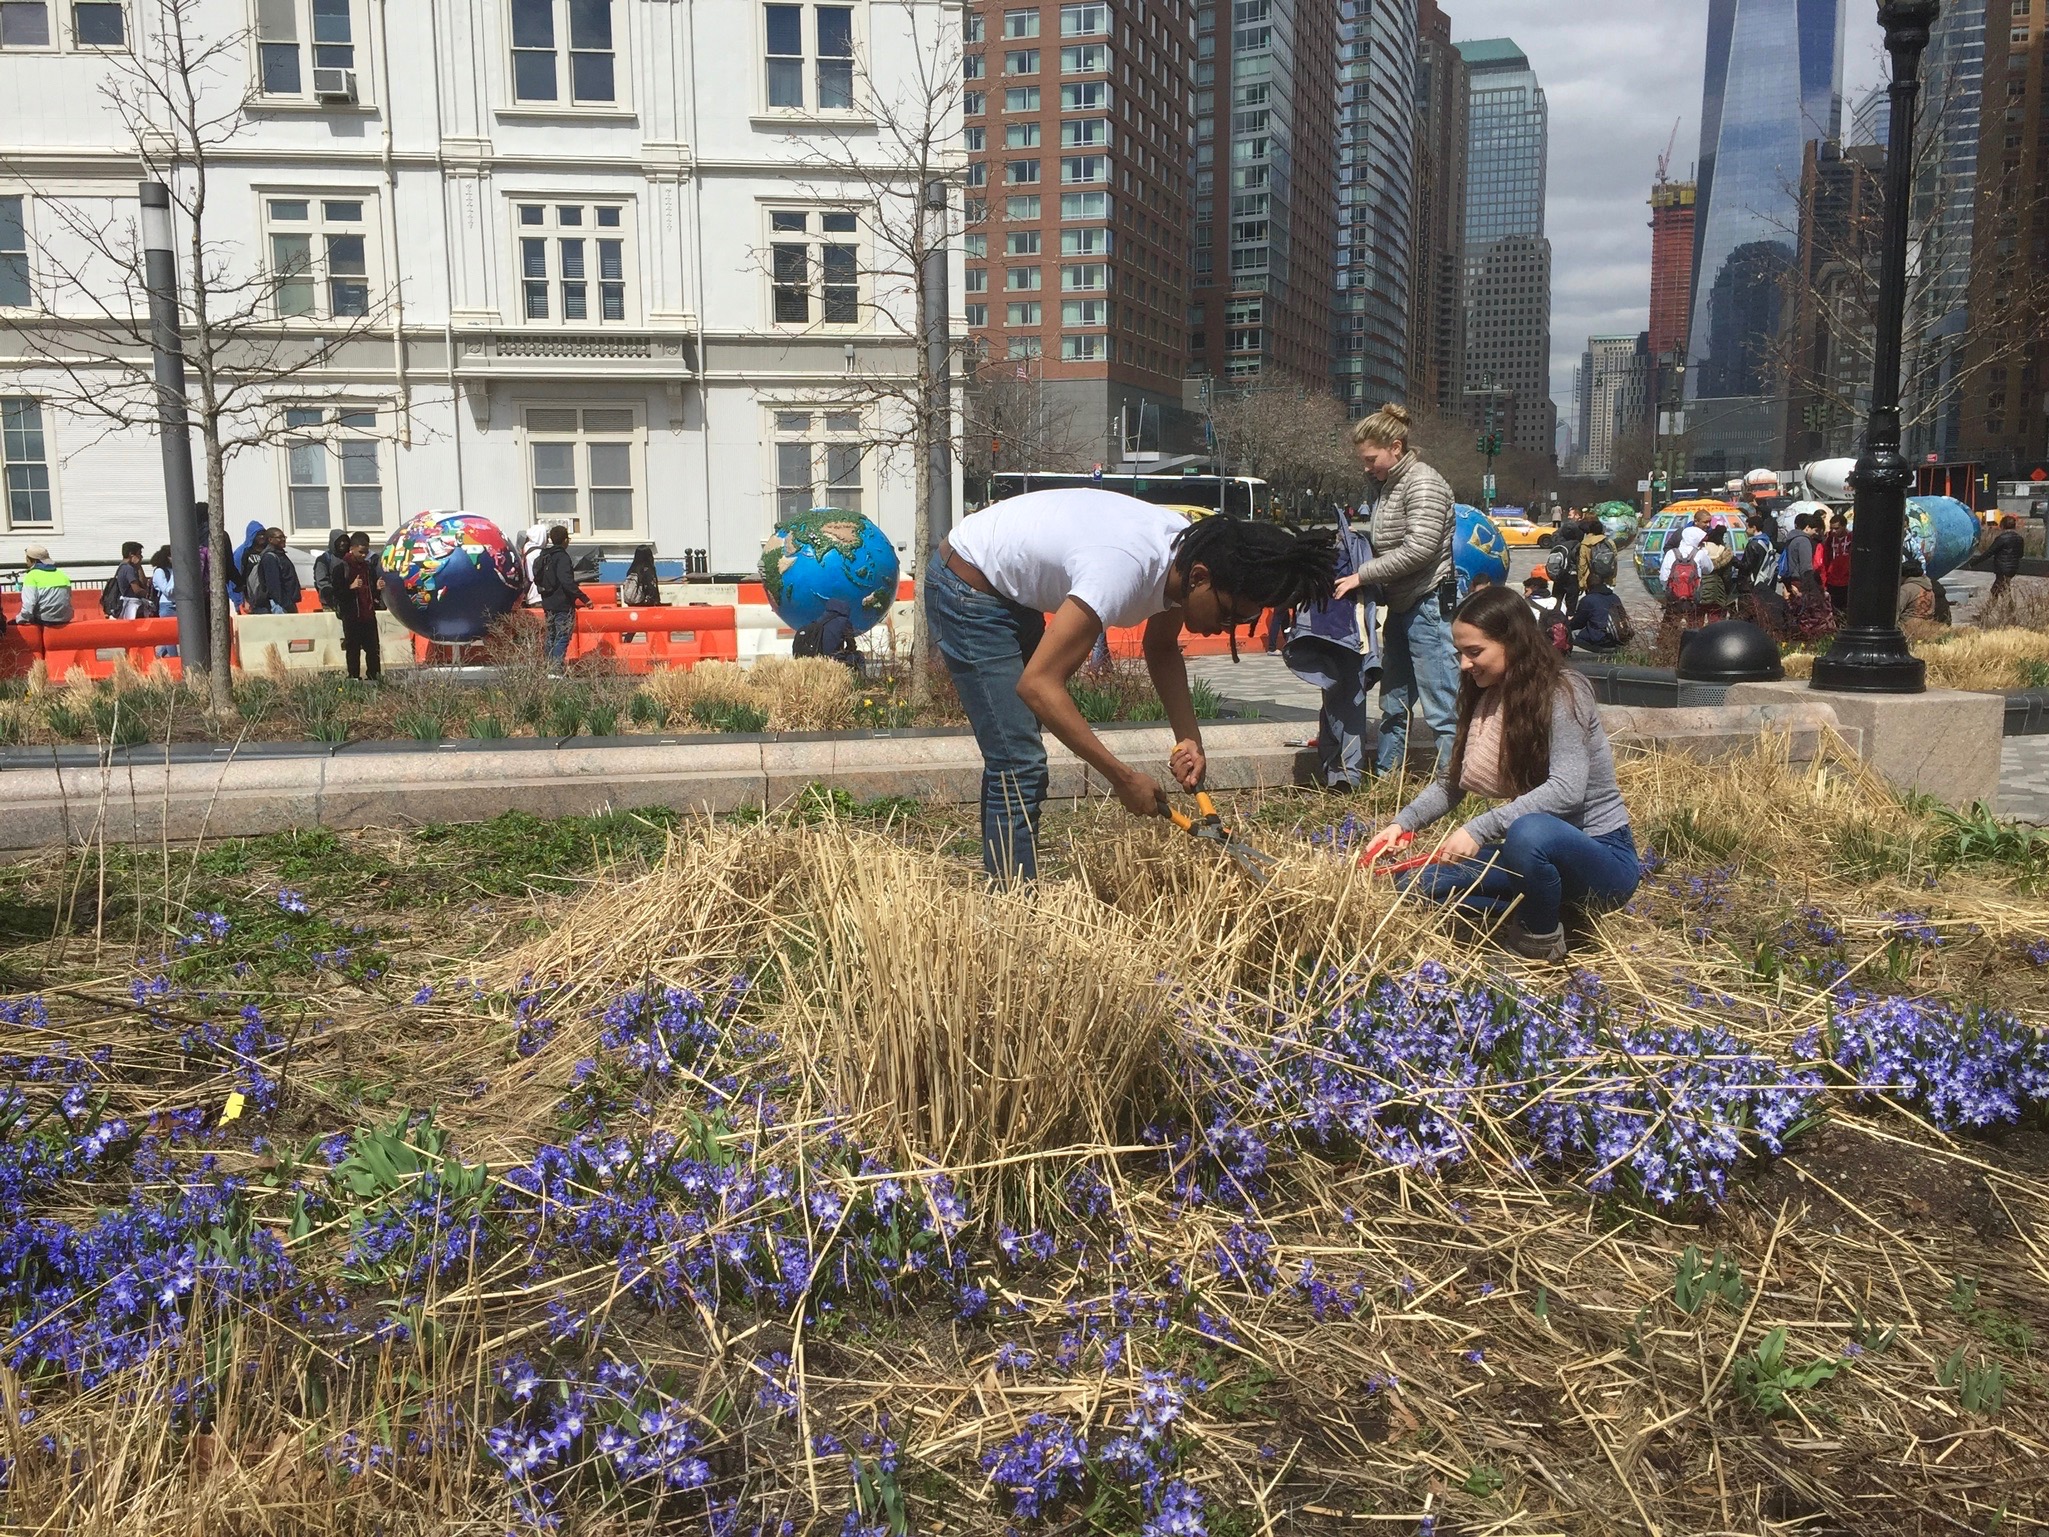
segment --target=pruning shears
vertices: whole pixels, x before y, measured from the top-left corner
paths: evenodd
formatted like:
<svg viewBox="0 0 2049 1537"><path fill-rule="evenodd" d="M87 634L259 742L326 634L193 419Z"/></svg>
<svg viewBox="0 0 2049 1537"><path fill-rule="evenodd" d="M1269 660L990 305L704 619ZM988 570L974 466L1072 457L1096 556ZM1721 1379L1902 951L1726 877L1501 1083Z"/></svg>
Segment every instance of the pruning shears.
<svg viewBox="0 0 2049 1537"><path fill-rule="evenodd" d="M1249 845L1224 826L1221 816L1211 797L1205 792L1197 792L1198 816L1193 818L1176 808L1163 792L1159 798L1159 812L1181 830L1198 839L1215 844L1261 886L1268 885L1277 862L1274 857Z"/></svg>
<svg viewBox="0 0 2049 1537"><path fill-rule="evenodd" d="M1438 855L1434 849L1423 854L1405 858L1391 864L1383 864L1377 861L1367 866L1369 872L1394 876L1406 873L1436 861ZM1403 832L1396 840L1388 852L1407 850L1415 843L1414 833Z"/></svg>

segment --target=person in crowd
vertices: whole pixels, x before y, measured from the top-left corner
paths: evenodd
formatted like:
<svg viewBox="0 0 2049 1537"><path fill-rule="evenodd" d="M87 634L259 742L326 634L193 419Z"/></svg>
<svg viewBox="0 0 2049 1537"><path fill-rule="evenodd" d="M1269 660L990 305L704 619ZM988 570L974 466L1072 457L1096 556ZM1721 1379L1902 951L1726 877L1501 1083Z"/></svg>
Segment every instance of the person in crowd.
<svg viewBox="0 0 2049 1537"><path fill-rule="evenodd" d="M1367 758L1371 691L1381 674L1375 608L1360 592L1294 608L1296 616L1283 652L1285 664L1296 677L1319 688L1321 696L1317 746L1321 779L1326 788L1341 794L1357 789L1368 775ZM1371 562L1374 552L1366 529L1341 508L1338 514L1338 539L1334 575L1340 579Z"/></svg>
<svg viewBox="0 0 2049 1537"><path fill-rule="evenodd" d="M1735 599L1732 577L1735 565L1735 555L1728 545L1728 529L1716 525L1706 531L1694 560L1699 572L1695 627L1727 618L1734 609Z"/></svg>
<svg viewBox="0 0 2049 1537"><path fill-rule="evenodd" d="M143 573L143 547L140 541L124 541L119 564L103 589L101 600L101 612L106 618L129 619L145 617L145 605L152 596L148 580Z"/></svg>
<svg viewBox="0 0 2049 1537"><path fill-rule="evenodd" d="M1051 732L1109 785L1128 812L1156 815L1164 793L1154 777L1118 759L1085 720L1067 689L1104 629L1144 624L1143 655L1177 742L1169 760L1174 779L1190 791L1202 785L1206 762L1179 642L1182 633L1231 634L1272 607L1328 598L1334 575L1330 537L1222 515L1191 523L1178 512L1090 486L1029 493L995 503L962 520L933 553L923 583L928 623L984 756L981 803L984 869L993 881L1035 879L1037 823L1049 783L1042 728Z"/></svg>
<svg viewBox="0 0 2049 1537"><path fill-rule="evenodd" d="M41 544L26 545L23 552L26 565L21 581L22 601L17 623L50 626L68 624L74 617L70 577L52 562L49 550Z"/></svg>
<svg viewBox="0 0 2049 1537"><path fill-rule="evenodd" d="M1462 668L1453 751L1445 770L1369 842L1360 862L1369 866L1444 817L1468 794L1501 801L1444 838L1430 862L1397 879L1428 900L1457 903L1488 918L1505 918L1497 935L1510 950L1529 959L1556 962L1566 956L1565 912L1605 910L1627 902L1641 880L1642 864L1616 778L1611 747L1590 687L1544 640L1525 600L1505 588L1469 596L1455 614L1451 631Z"/></svg>
<svg viewBox="0 0 2049 1537"><path fill-rule="evenodd" d="M2025 554L2025 541L2020 531L2018 517L2006 515L2000 519L2000 531L1987 547L1986 560L1994 578L1988 599L1997 599L2005 593L2018 573Z"/></svg>
<svg viewBox="0 0 2049 1537"><path fill-rule="evenodd" d="M1810 643L1833 632L1834 612L1820 578L1818 536L1822 521L1819 514L1802 514L1797 517L1780 559L1780 578L1787 606L1790 633L1796 640Z"/></svg>
<svg viewBox="0 0 2049 1537"><path fill-rule="evenodd" d="M148 612L159 618L176 618L177 595L171 547L166 543L151 557L149 577L152 595ZM161 659L178 655L178 647L174 644L159 644L155 649L155 655Z"/></svg>
<svg viewBox="0 0 2049 1537"><path fill-rule="evenodd" d="M1590 578L1588 587L1574 608L1569 621L1570 636L1575 647L1595 653L1610 653L1622 649L1635 633L1625 607L1605 576L1595 572Z"/></svg>
<svg viewBox="0 0 2049 1537"><path fill-rule="evenodd" d="M1569 654L1572 648L1568 609L1554 596L1549 579L1540 572L1527 577L1523 585L1525 601L1529 603L1540 632L1560 655Z"/></svg>
<svg viewBox="0 0 2049 1537"><path fill-rule="evenodd" d="M231 595L244 612L269 612L268 608L260 606L253 589L257 582L259 562L267 540L266 530L260 523L253 521L247 526L244 544L234 554L234 573L230 583Z"/></svg>
<svg viewBox="0 0 2049 1537"><path fill-rule="evenodd" d="M262 611L276 614L289 614L297 611L302 593L301 583L284 531L273 526L265 530L265 543L259 559L260 584L267 607Z"/></svg>
<svg viewBox="0 0 2049 1537"><path fill-rule="evenodd" d="M539 595L546 621L546 653L551 671L557 675L566 666L567 652L575 627L575 611L592 603L582 590L569 549L570 535L566 525L550 527L547 543L534 563L534 582Z"/></svg>
<svg viewBox="0 0 2049 1537"><path fill-rule="evenodd" d="M1787 632L1784 606L1771 591L1778 563L1778 549L1772 535L1772 519L1767 512L1754 511L1747 517L1747 539L1730 575L1736 616L1761 627L1776 638L1783 638Z"/></svg>
<svg viewBox="0 0 2049 1537"><path fill-rule="evenodd" d="M1659 657L1676 656L1682 632L1700 627L1699 593L1703 568L1699 559L1712 521L1707 513L1696 512L1691 523L1682 528L1677 544L1668 541L1661 559L1660 580L1665 592L1657 645Z"/></svg>
<svg viewBox="0 0 2049 1537"><path fill-rule="evenodd" d="M1569 613L1584 589L1591 546L1606 537L1605 529L1593 514L1582 509L1576 509L1558 524L1552 540L1552 551L1557 559L1547 558L1544 570L1548 573L1551 592L1561 609Z"/></svg>
<svg viewBox="0 0 2049 1537"><path fill-rule="evenodd" d="M313 564L313 575L316 594L324 610L339 614L341 610L339 593L335 584L346 568L351 540L348 531L336 530Z"/></svg>
<svg viewBox="0 0 2049 1537"><path fill-rule="evenodd" d="M819 655L845 665L858 678L864 675L863 661L858 646L851 605L846 598L836 597L827 600L819 633Z"/></svg>
<svg viewBox="0 0 2049 1537"><path fill-rule="evenodd" d="M1840 617L1847 607L1852 561L1852 539L1846 515L1839 512L1832 515L1821 546L1821 579L1834 613Z"/></svg>
<svg viewBox="0 0 2049 1537"><path fill-rule="evenodd" d="M627 607L659 606L664 602L660 594L653 545L644 543L636 547L620 590L620 602Z"/></svg>
<svg viewBox="0 0 2049 1537"><path fill-rule="evenodd" d="M344 537L340 542L340 564L331 579L336 611L341 623L344 654L349 678L375 682L381 679L381 642L377 613L379 579L376 565L370 557L367 538L360 547Z"/></svg>
<svg viewBox="0 0 2049 1537"><path fill-rule="evenodd" d="M1441 474L1422 461L1412 444L1413 419L1407 408L1390 403L1358 422L1351 432L1357 455L1377 489L1367 528L1375 558L1337 584L1340 598L1360 589L1377 590L1385 611L1380 688L1381 718L1375 769L1383 776L1405 767L1410 711L1420 714L1435 736L1438 765L1448 761L1455 722L1458 668L1449 637L1450 616L1458 598L1452 550L1456 519L1452 492Z"/></svg>

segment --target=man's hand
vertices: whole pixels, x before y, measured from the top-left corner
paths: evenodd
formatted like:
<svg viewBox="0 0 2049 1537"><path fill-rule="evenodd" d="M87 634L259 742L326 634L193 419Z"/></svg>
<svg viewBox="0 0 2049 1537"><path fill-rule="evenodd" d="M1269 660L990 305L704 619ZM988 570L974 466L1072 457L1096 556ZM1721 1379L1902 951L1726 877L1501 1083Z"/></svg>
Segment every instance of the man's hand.
<svg viewBox="0 0 2049 1537"><path fill-rule="evenodd" d="M1163 789L1152 776L1138 771L1129 771L1117 781L1115 788L1119 800L1126 810L1135 816L1150 817L1159 815L1161 803L1165 797Z"/></svg>
<svg viewBox="0 0 2049 1537"><path fill-rule="evenodd" d="M1170 769L1177 782L1186 790L1192 793L1200 788L1206 775L1206 755L1199 741L1184 740L1177 744L1170 758Z"/></svg>
<svg viewBox="0 0 2049 1537"><path fill-rule="evenodd" d="M1411 836L1397 823L1390 823L1373 835L1357 862L1362 866L1370 868L1408 840Z"/></svg>

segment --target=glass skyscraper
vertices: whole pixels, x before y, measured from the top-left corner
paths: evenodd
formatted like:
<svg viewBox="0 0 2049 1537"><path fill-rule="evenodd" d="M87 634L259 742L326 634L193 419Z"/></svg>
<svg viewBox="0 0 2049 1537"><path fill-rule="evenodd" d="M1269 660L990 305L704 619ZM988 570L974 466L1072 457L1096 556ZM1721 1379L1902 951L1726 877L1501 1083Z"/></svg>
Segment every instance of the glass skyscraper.
<svg viewBox="0 0 2049 1537"><path fill-rule="evenodd" d="M1808 142L1839 138L1841 129L1845 0L1710 0L1699 170L1688 398L1703 403L1693 414L1695 465L1701 469L1735 469L1763 463L1775 445L1783 385L1773 367L1786 275L1797 261L1801 174Z"/></svg>
<svg viewBox="0 0 2049 1537"><path fill-rule="evenodd" d="M1335 370L1336 390L1355 416L1409 396L1408 328L1415 255L1412 239L1414 218L1417 40L1417 0L1339 0L1340 49Z"/></svg>

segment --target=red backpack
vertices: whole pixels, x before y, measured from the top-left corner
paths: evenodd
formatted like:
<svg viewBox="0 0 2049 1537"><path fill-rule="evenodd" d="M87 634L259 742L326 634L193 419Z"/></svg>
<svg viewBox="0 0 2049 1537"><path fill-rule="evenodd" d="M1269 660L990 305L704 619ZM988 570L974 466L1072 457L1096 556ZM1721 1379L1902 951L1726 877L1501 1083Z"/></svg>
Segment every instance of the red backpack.
<svg viewBox="0 0 2049 1537"><path fill-rule="evenodd" d="M1683 556L1676 561L1667 586L1668 594L1675 600L1688 601L1697 597L1700 584L1699 568L1694 559Z"/></svg>

